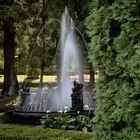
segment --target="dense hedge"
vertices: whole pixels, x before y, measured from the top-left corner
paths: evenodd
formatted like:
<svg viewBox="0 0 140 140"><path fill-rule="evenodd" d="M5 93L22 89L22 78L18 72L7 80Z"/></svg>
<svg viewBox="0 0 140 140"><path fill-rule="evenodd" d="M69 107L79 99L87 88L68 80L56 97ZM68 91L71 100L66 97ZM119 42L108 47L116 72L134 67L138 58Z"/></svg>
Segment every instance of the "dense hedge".
<svg viewBox="0 0 140 140"><path fill-rule="evenodd" d="M79 132L69 131L59 130L43 128L24 126L7 125L0 124L0 140L90 140L92 137L92 135L88 133Z"/></svg>
<svg viewBox="0 0 140 140"><path fill-rule="evenodd" d="M90 7L90 16L86 19L86 23L88 30L89 37L91 38L89 56L92 63L95 69L98 73L99 78L96 84L96 93L97 105L96 112L94 120L94 140L139 140L140 138L140 1L136 0L92 0Z"/></svg>

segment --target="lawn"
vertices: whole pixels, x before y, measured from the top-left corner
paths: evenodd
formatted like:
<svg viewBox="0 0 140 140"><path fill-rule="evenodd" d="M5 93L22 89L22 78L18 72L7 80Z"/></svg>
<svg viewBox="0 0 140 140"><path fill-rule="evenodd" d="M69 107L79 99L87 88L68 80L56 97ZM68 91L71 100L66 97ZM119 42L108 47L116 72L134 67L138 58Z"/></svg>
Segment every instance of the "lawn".
<svg viewBox="0 0 140 140"><path fill-rule="evenodd" d="M0 127L0 139L3 140L91 140L92 138L92 133L85 132L73 131L64 130L52 129L36 127L26 126L21 126L13 125L1 124Z"/></svg>
<svg viewBox="0 0 140 140"><path fill-rule="evenodd" d="M5 114L5 112L0 112L0 118L4 116Z"/></svg>
<svg viewBox="0 0 140 140"><path fill-rule="evenodd" d="M6 107L10 105L15 103L16 99L16 96L11 96L13 97L5 97L1 99L0 100L0 112L2 109L2 112L5 108ZM1 114L0 113L0 115L1 115Z"/></svg>

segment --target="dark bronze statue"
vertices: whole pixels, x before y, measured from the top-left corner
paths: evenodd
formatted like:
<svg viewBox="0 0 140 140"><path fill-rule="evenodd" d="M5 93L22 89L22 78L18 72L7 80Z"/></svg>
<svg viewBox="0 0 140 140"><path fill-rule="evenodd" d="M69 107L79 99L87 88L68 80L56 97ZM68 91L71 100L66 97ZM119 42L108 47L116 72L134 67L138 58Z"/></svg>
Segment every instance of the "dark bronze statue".
<svg viewBox="0 0 140 140"><path fill-rule="evenodd" d="M73 81L74 88L72 88L72 95L71 93L72 105L71 110L78 111L82 111L83 109L83 84L77 82L75 81L77 80Z"/></svg>
<svg viewBox="0 0 140 140"><path fill-rule="evenodd" d="M20 103L19 108L23 107L22 106L25 102L25 101L30 94L30 90L27 85L27 82L25 81L23 81L23 83L19 89L19 91Z"/></svg>

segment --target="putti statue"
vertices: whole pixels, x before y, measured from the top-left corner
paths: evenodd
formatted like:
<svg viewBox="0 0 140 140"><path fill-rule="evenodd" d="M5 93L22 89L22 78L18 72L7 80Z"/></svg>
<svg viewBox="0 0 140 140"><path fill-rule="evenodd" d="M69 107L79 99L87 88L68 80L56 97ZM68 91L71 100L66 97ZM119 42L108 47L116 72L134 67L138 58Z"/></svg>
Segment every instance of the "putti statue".
<svg viewBox="0 0 140 140"><path fill-rule="evenodd" d="M72 89L71 100L72 98L72 105L71 110L76 111L82 111L83 109L84 104L83 103L83 84L81 83L76 82L76 80L74 80L73 83L74 87Z"/></svg>
<svg viewBox="0 0 140 140"><path fill-rule="evenodd" d="M17 107L18 105L18 109L22 108L22 106L25 102L25 101L30 94L30 90L27 85L27 82L25 81L23 81L22 86L21 84L21 88L20 86L18 93L19 91L19 100L18 98L19 101Z"/></svg>

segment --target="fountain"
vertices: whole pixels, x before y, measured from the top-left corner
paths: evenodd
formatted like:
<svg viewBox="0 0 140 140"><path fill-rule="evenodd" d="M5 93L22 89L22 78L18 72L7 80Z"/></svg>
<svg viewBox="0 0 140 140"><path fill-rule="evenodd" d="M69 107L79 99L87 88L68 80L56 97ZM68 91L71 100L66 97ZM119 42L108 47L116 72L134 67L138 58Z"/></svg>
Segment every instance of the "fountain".
<svg viewBox="0 0 140 140"><path fill-rule="evenodd" d="M84 108L84 104L88 109L93 106L91 95L86 91L83 92L83 86L84 82L83 73L83 68L81 60L82 60L80 47L78 47L78 44L76 40L76 36L74 32L74 27L73 22L68 13L68 11L66 7L65 10L62 16L61 29L60 42L59 46L60 62L60 67L57 86L46 86L41 88L34 92L27 93L26 99L24 99L24 102L19 99L19 102L16 107L16 112L37 113L56 112L65 111L66 109L69 111L83 110ZM77 81L75 81L73 89L73 81L70 77L78 77ZM81 87L77 90L76 86L80 86ZM81 104L79 105L75 102L77 101ZM83 98L78 101L78 97L79 98L82 98L81 97ZM22 93L21 92L21 97L23 97ZM82 91L77 91L80 89Z"/></svg>
<svg viewBox="0 0 140 140"><path fill-rule="evenodd" d="M80 83L80 84L75 81L77 80L73 81L74 87L75 88L72 88L73 93L71 95L72 101L72 105L71 110L78 111L83 111L84 104L83 103L83 84Z"/></svg>

